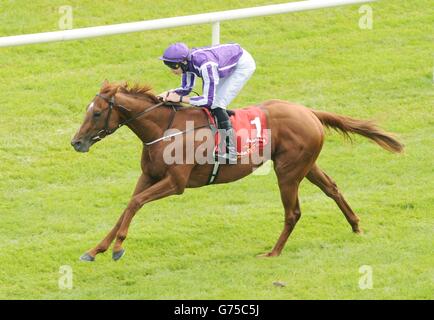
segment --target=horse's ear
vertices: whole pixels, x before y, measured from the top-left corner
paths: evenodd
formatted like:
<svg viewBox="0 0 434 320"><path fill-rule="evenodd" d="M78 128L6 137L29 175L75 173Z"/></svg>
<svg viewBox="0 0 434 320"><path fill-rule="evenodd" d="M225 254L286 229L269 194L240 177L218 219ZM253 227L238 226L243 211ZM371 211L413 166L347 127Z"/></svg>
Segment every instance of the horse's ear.
<svg viewBox="0 0 434 320"><path fill-rule="evenodd" d="M118 92L126 91L128 87L128 83L127 81L123 81L119 86L117 89L117 93Z"/></svg>
<svg viewBox="0 0 434 320"><path fill-rule="evenodd" d="M102 84L101 88L103 88L109 85L109 82L106 78Z"/></svg>

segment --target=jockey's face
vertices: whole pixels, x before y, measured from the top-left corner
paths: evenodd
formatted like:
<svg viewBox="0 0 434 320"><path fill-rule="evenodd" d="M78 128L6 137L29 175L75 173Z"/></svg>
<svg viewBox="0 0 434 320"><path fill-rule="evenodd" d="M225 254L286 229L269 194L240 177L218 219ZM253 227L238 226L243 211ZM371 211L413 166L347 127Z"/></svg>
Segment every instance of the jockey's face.
<svg viewBox="0 0 434 320"><path fill-rule="evenodd" d="M181 67L181 64L184 64L185 66L186 62L185 61L181 62L175 62L167 61L163 61L165 65L169 67L172 73L176 75L180 75L184 72L183 71Z"/></svg>
<svg viewBox="0 0 434 320"><path fill-rule="evenodd" d="M176 75L181 75L183 72L181 68L181 67L176 68L178 69L171 69L171 72Z"/></svg>

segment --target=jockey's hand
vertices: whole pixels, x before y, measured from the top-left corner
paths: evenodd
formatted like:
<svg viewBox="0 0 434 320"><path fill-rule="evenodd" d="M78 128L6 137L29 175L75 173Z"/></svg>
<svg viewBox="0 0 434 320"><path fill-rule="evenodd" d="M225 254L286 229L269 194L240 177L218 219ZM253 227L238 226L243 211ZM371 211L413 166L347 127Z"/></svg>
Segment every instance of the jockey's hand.
<svg viewBox="0 0 434 320"><path fill-rule="evenodd" d="M167 96L164 101L176 102L180 102L180 100L181 96L174 92L170 92Z"/></svg>
<svg viewBox="0 0 434 320"><path fill-rule="evenodd" d="M166 92L163 92L157 95L157 98L160 100L165 101L167 100L165 100L169 93L169 91L164 91Z"/></svg>

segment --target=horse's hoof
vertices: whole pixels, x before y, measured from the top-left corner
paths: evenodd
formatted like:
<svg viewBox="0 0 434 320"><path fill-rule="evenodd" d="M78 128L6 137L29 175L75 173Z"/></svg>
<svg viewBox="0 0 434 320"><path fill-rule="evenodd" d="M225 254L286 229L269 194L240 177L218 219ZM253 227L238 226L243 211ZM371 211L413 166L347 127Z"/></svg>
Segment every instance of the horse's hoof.
<svg viewBox="0 0 434 320"><path fill-rule="evenodd" d="M95 259L95 257L93 257L87 253L86 253L82 255L79 260L82 261L89 262L93 262Z"/></svg>
<svg viewBox="0 0 434 320"><path fill-rule="evenodd" d="M125 249L121 249L121 250L117 252L113 252L112 257L113 260L116 261L123 257L125 253Z"/></svg>
<svg viewBox="0 0 434 320"><path fill-rule="evenodd" d="M354 233L359 235L363 235L363 233L364 233L362 229L358 228L354 229L353 230Z"/></svg>
<svg viewBox="0 0 434 320"><path fill-rule="evenodd" d="M268 258L278 256L276 255L275 255L271 252L266 253L260 254L255 257L259 258Z"/></svg>

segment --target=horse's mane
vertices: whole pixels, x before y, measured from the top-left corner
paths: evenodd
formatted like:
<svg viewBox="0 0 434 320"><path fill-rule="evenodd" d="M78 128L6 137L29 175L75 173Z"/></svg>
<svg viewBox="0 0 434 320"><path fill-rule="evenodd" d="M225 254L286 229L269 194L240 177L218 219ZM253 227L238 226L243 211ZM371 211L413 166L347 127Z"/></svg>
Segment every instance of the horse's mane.
<svg viewBox="0 0 434 320"><path fill-rule="evenodd" d="M158 104L159 100L156 96L151 90L152 90L151 86L147 85L133 84L135 85L131 86L126 82L124 83L104 83L100 91L100 94L106 94L111 96L119 92L131 95L144 97L149 99L154 102Z"/></svg>

